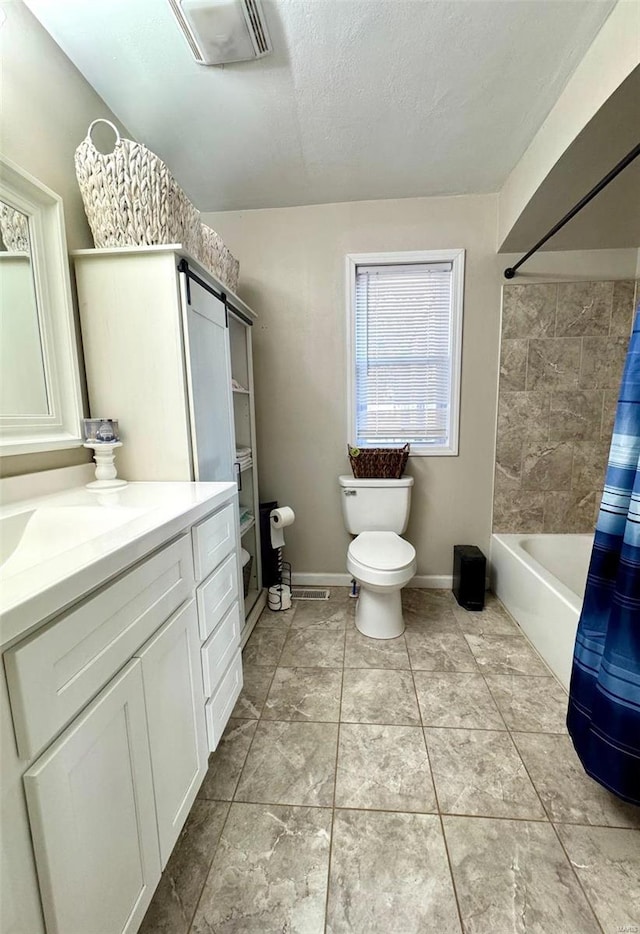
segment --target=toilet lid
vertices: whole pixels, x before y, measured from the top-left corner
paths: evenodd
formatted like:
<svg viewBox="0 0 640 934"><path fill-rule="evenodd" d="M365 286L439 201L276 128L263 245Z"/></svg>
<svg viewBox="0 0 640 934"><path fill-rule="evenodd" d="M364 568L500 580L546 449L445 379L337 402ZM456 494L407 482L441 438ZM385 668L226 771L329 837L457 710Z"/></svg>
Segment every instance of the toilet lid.
<svg viewBox="0 0 640 934"><path fill-rule="evenodd" d="M356 537L349 547L349 551L354 559L365 566L382 570L397 570L409 565L415 559L415 550L413 546L393 532L372 531L362 533Z"/></svg>

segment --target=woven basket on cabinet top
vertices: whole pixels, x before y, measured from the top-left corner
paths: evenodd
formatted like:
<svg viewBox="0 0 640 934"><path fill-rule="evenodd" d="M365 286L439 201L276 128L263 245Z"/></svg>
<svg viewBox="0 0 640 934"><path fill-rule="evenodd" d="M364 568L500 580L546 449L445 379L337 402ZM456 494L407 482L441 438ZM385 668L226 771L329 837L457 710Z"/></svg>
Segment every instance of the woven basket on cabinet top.
<svg viewBox="0 0 640 934"><path fill-rule="evenodd" d="M86 213L96 248L174 243L181 243L189 253L197 257L201 254L201 227L198 212L174 179L165 163L142 144L121 137L116 127L109 120L97 119L90 124L87 135L75 152L75 169ZM94 145L91 134L95 126L102 122L111 127L117 138L112 152L103 155Z"/></svg>
<svg viewBox="0 0 640 934"><path fill-rule="evenodd" d="M201 228L201 251L198 257L204 266L208 269L233 292L237 290L239 274L239 262L235 259L218 234L211 228L202 223Z"/></svg>

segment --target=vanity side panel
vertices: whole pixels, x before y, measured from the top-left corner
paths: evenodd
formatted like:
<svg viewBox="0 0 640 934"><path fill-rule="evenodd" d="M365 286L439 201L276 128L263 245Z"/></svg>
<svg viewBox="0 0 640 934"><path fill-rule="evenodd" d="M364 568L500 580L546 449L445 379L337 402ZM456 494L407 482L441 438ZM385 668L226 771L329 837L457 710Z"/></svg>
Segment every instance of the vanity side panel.
<svg viewBox="0 0 640 934"><path fill-rule="evenodd" d="M15 742L4 668L0 666L0 768L1 822L2 832L0 839L0 923L2 934L44 934L45 930L31 840L22 776L26 764L18 758Z"/></svg>
<svg viewBox="0 0 640 934"><path fill-rule="evenodd" d="M192 480L193 475L176 258L173 254L96 255L75 257L75 268L90 407L92 416L118 418L122 443L115 464L124 479L153 481Z"/></svg>

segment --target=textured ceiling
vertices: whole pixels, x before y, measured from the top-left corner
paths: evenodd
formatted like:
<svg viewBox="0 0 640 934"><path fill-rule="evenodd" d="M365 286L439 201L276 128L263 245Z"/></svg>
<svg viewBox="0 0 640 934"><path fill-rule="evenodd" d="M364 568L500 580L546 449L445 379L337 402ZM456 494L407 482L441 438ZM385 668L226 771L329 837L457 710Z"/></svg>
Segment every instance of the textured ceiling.
<svg viewBox="0 0 640 934"><path fill-rule="evenodd" d="M268 0L264 3L275 54L256 62L218 67L196 65L165 0L26 0L27 4L131 133L163 157L200 210L242 209L353 200L497 191L534 135L614 5L614 0L338 0Z"/></svg>

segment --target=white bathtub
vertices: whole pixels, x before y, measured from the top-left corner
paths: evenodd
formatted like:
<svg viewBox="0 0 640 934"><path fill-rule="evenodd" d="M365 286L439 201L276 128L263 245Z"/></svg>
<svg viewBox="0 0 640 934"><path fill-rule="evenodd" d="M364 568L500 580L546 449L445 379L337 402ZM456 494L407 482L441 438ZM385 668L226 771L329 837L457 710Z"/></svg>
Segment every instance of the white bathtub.
<svg viewBox="0 0 640 934"><path fill-rule="evenodd" d="M586 579L594 536L583 534L524 534L494 534L491 543L491 570L492 588L563 685L568 691L576 630L584 594Z"/></svg>

